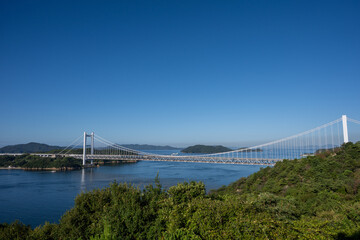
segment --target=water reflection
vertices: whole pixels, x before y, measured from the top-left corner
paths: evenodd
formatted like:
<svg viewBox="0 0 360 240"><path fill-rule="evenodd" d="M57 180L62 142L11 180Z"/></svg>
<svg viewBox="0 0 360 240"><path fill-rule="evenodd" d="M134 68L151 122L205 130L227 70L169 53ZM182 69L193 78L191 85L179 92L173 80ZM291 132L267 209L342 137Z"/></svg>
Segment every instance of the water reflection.
<svg viewBox="0 0 360 240"><path fill-rule="evenodd" d="M85 179L85 170L84 167L81 171L81 185L80 183L81 192L85 192L86 188Z"/></svg>

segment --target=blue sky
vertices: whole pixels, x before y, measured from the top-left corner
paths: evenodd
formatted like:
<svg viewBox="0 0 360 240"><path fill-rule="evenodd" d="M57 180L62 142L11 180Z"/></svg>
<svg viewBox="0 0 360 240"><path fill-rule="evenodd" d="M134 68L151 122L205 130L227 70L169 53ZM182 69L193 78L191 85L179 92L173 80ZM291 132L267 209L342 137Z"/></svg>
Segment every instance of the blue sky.
<svg viewBox="0 0 360 240"><path fill-rule="evenodd" d="M125 143L167 144L181 146L196 144L221 144L229 146L249 145L292 135L331 121L345 114L355 119L360 119L360 1L26 1L2 0L0 4L0 70L1 92L0 145L23 143L31 141L53 144L66 145L86 131L92 131L114 142Z"/></svg>

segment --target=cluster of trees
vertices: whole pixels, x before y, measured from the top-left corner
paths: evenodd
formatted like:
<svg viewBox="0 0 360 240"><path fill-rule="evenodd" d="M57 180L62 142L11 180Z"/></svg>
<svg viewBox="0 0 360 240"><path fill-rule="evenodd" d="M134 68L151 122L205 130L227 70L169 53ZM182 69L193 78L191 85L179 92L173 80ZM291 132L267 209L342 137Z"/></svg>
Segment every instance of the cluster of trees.
<svg viewBox="0 0 360 240"><path fill-rule="evenodd" d="M114 182L108 188L80 194L76 199L74 207L63 215L58 224L46 224L33 229L18 222L0 225L0 239L91 239L95 240L106 239L360 239L360 143L348 143L335 152L326 152L298 160L278 162L274 167L264 168L257 172L230 185L206 194L204 183L198 182L182 183L165 190L161 186L157 177L154 185L149 185L142 190L134 186Z"/></svg>
<svg viewBox="0 0 360 240"><path fill-rule="evenodd" d="M27 169L40 169L38 170L50 168L63 169L78 169L82 168L81 160L70 157L60 157L54 158L42 157L34 155L26 154L16 156L10 156L8 155L0 156L0 167L19 167Z"/></svg>

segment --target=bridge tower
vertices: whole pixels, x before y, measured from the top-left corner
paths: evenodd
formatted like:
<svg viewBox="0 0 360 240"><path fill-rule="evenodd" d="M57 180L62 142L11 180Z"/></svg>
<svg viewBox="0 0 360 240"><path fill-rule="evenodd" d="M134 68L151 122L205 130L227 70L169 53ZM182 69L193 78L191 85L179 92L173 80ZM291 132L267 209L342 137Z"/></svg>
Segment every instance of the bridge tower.
<svg viewBox="0 0 360 240"><path fill-rule="evenodd" d="M343 132L344 143L345 143L349 142L348 138L348 134L347 121L347 117L346 115L342 115Z"/></svg>
<svg viewBox="0 0 360 240"><path fill-rule="evenodd" d="M83 149L83 165L87 164L86 163L87 158L86 153L86 147L87 137L90 137L91 139L91 149L90 154L93 155L94 153L94 132L90 133L92 134L86 134L88 133L84 132ZM93 159L91 159L91 164L93 164Z"/></svg>

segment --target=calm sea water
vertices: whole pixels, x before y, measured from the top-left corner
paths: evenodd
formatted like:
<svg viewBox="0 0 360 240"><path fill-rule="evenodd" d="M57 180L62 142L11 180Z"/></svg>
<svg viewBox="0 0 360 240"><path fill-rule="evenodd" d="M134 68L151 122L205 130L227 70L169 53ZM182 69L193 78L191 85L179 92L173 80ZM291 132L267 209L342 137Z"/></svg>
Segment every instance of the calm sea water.
<svg viewBox="0 0 360 240"><path fill-rule="evenodd" d="M156 174L159 173L161 185L166 188L181 182L194 180L204 182L206 186L207 190L214 189L227 185L242 177L245 177L259 170L261 166L222 164L194 163L164 162L153 162L141 161L136 163L132 163L109 166L102 166L98 168L86 169L76 171L60 172L37 172L18 170L0 170L0 222L12 222L17 219L24 223L34 227L47 222L57 222L66 211L73 207L76 195L84 191L90 191L93 189L107 187L112 181L132 183L140 187L150 184L153 184ZM168 150L161 153L171 153Z"/></svg>

